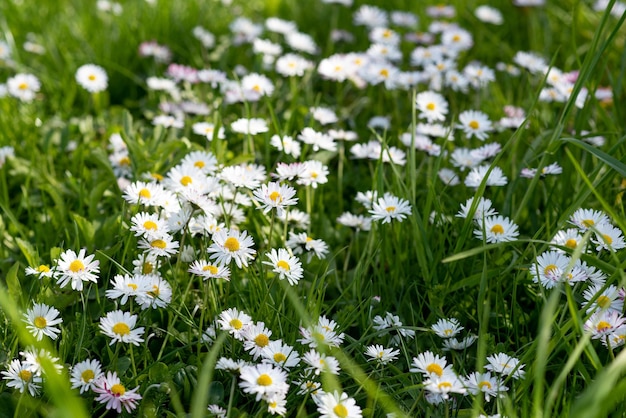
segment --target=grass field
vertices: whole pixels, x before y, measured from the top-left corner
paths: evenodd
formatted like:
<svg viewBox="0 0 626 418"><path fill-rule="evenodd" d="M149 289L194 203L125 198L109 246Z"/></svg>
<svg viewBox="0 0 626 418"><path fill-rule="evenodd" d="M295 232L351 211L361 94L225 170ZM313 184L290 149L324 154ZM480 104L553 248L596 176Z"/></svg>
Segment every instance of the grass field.
<svg viewBox="0 0 626 418"><path fill-rule="evenodd" d="M178 417L430 417L599 417L624 415L626 356L624 198L626 187L626 3L612 0L496 1L269 1L61 0L50 2L3 0L0 7L0 417L109 417L113 416Z"/></svg>

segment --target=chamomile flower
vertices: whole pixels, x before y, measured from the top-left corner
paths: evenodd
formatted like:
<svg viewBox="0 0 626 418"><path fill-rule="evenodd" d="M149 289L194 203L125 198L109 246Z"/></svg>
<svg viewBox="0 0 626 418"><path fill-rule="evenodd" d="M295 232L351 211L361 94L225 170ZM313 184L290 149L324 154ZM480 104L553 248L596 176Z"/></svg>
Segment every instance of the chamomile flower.
<svg viewBox="0 0 626 418"><path fill-rule="evenodd" d="M444 97L440 94L432 91L426 91L418 94L416 97L416 105L419 112L419 117L427 119L429 123L436 121L444 121L448 111L448 104Z"/></svg>
<svg viewBox="0 0 626 418"><path fill-rule="evenodd" d="M73 389L79 389L81 394L90 390L92 390L95 384L104 374L102 371L101 363L95 359L88 359L78 363L72 367L70 381Z"/></svg>
<svg viewBox="0 0 626 418"><path fill-rule="evenodd" d="M41 83L37 77L31 74L20 73L7 79L6 86L9 95L19 99L24 102L31 102L39 91L41 87Z"/></svg>
<svg viewBox="0 0 626 418"><path fill-rule="evenodd" d="M463 394L466 393L466 388L462 381L453 373L445 373L441 376L434 376L424 381L424 389L432 394L437 395L438 398L445 400L449 399L451 393Z"/></svg>
<svg viewBox="0 0 626 418"><path fill-rule="evenodd" d="M390 362L395 361L400 353L398 349L389 348L385 348L381 345L371 345L366 347L365 355L368 357L367 361L375 361L381 364L381 365L385 365Z"/></svg>
<svg viewBox="0 0 626 418"><path fill-rule="evenodd" d="M277 249L279 250L273 249L268 253L266 255L270 261L263 261L263 263L272 267L272 271L278 275L281 280L287 279L290 285L296 285L303 275L303 270L302 265L299 259L291 254L284 248Z"/></svg>
<svg viewBox="0 0 626 418"><path fill-rule="evenodd" d="M197 275L201 277L205 280L212 279L223 279L229 281L230 279L230 268L216 263L210 263L204 260L197 260L192 262L188 270L191 273Z"/></svg>
<svg viewBox="0 0 626 418"><path fill-rule="evenodd" d="M38 341L42 340L44 335L45 335L56 341L61 331L56 325L62 324L63 320L59 317L60 312L55 308L42 303L35 303L33 307L27 311L24 315L23 321L26 323L26 327L36 339Z"/></svg>
<svg viewBox="0 0 626 418"><path fill-rule="evenodd" d="M594 226L594 234L591 240L596 246L596 251L606 250L610 251L614 251L622 249L626 247L626 242L624 239L622 231L609 223L601 223Z"/></svg>
<svg viewBox="0 0 626 418"><path fill-rule="evenodd" d="M7 381L6 383L7 387L15 388L21 393L27 392L32 396L38 396L42 383L42 378L39 374L31 372L27 364L23 363L18 359L13 359L9 364L7 370L1 372L3 379Z"/></svg>
<svg viewBox="0 0 626 418"><path fill-rule="evenodd" d="M554 251L547 251L538 256L535 263L531 266L530 271L533 282L538 283L548 289L553 288L561 279L567 269L571 259L566 255L561 252L553 250Z"/></svg>
<svg viewBox="0 0 626 418"><path fill-rule="evenodd" d="M136 297L136 301L143 310L150 308L156 309L168 306L171 301L172 295L172 289L168 282L160 276L155 274L144 275L142 279L146 281L146 290L141 292Z"/></svg>
<svg viewBox="0 0 626 418"><path fill-rule="evenodd" d="M316 160L308 160L303 163L304 167L301 172L298 173L298 177L297 184L308 186L315 188L320 184L324 184L328 182L328 178L327 177L329 173L328 167L321 162Z"/></svg>
<svg viewBox="0 0 626 418"><path fill-rule="evenodd" d="M256 401L278 394L285 395L290 387L287 381L287 375L281 368L276 368L270 364L259 364L242 367L240 373L240 386L245 393L256 395Z"/></svg>
<svg viewBox="0 0 626 418"><path fill-rule="evenodd" d="M581 208L576 210L570 217L569 222L577 227L582 231L585 231L591 227L594 227L600 224L610 223L608 216L603 212L598 210L588 209Z"/></svg>
<svg viewBox="0 0 626 418"><path fill-rule="evenodd" d="M624 303L624 297L622 292L615 285L610 285L605 289L603 291L603 285L595 284L597 285L592 285L583 292L583 296L584 302L582 303L582 307L588 306L586 312L588 314L599 311L614 311L620 313L623 311ZM594 303L589 302L595 298Z"/></svg>
<svg viewBox="0 0 626 418"><path fill-rule="evenodd" d="M135 236L140 237L144 237L149 240L159 238L168 233L169 232L168 223L157 214L145 212L139 212L131 218L131 226L130 230L135 233Z"/></svg>
<svg viewBox="0 0 626 418"><path fill-rule="evenodd" d="M138 346L145 340L141 337L144 333L144 327L135 328L137 320L137 316L120 310L116 310L107 313L105 317L101 317L99 327L102 333L111 338L109 345L111 345L117 342L130 343Z"/></svg>
<svg viewBox="0 0 626 418"><path fill-rule="evenodd" d="M413 358L412 367L410 368L410 372L417 373L421 373L425 378L440 377L444 375L444 373L452 373L452 366L447 364L446 358L433 353L430 351L426 351L426 352L418 354L418 356Z"/></svg>
<svg viewBox="0 0 626 418"><path fill-rule="evenodd" d="M270 340L269 338L272 334L271 330L267 329L262 321L261 322L253 323L248 326L242 331L242 335L244 344L244 349L252 355L254 360L257 360L264 348L269 344Z"/></svg>
<svg viewBox="0 0 626 418"><path fill-rule="evenodd" d="M459 124L457 124L457 128L463 130L468 138L476 137L483 141L488 137L488 132L493 129L492 124L487 115L480 111L468 110L463 112L459 116Z"/></svg>
<svg viewBox="0 0 626 418"><path fill-rule="evenodd" d="M240 311L236 308L230 308L220 313L217 322L221 330L226 331L233 335L237 340L243 340L243 333L246 327L252 324L252 318L245 313Z"/></svg>
<svg viewBox="0 0 626 418"><path fill-rule="evenodd" d="M582 244L584 250L586 246L583 242L583 237L580 233L580 230L575 228L567 228L569 229L557 231L557 233L551 241L551 243L562 246L574 250L578 245Z"/></svg>
<svg viewBox="0 0 626 418"><path fill-rule="evenodd" d="M108 83L108 77L104 68L94 64L85 64L78 68L75 75L76 80L80 86L92 93L97 93L106 90Z"/></svg>
<svg viewBox="0 0 626 418"><path fill-rule="evenodd" d="M480 165L482 166L475 167L470 171L464 182L467 187L478 188L483 181L483 180L487 175L486 183L485 181L486 186L503 186L507 184L508 180L501 169L499 167L495 166L488 176L487 173L490 167L487 165Z"/></svg>
<svg viewBox="0 0 626 418"><path fill-rule="evenodd" d="M298 201L298 197L295 197L296 191L293 187L286 185L282 185L277 182L270 182L267 185L263 183L259 189L254 190L253 195L260 205L259 209L263 209L264 213L268 213L272 209L276 209L277 213L277 216L281 217L286 207L296 205Z"/></svg>
<svg viewBox="0 0 626 418"><path fill-rule="evenodd" d="M382 223L390 223L393 218L401 221L406 218L407 215L411 215L411 206L407 200L399 198L388 193L385 193L385 195L377 200L373 205L372 209L368 212L372 214L372 220L382 220Z"/></svg>
<svg viewBox="0 0 626 418"><path fill-rule="evenodd" d="M228 230L223 229L218 231L213 234L213 242L207 251L212 254L210 258L221 264L229 264L233 259L239 268L247 267L249 261L254 259L256 252L252 247L254 244L252 237L247 235L247 231L239 231L234 229Z"/></svg>
<svg viewBox="0 0 626 418"><path fill-rule="evenodd" d="M626 319L618 312L612 311L600 311L593 314L584 324L583 328L591 334L591 338L596 339L603 339L608 336L625 323Z"/></svg>
<svg viewBox="0 0 626 418"><path fill-rule="evenodd" d="M507 391L507 387L502 385L498 378L494 376L492 376L490 372L481 373L475 372L469 375L465 380L466 387L471 394L476 395L480 393L484 394L486 402L489 402L492 397L496 397L499 393Z"/></svg>
<svg viewBox="0 0 626 418"><path fill-rule="evenodd" d="M439 319L431 328L435 333L438 336L442 338L451 338L456 336L464 327L461 326L459 322L456 318L452 318L448 319Z"/></svg>
<svg viewBox="0 0 626 418"><path fill-rule="evenodd" d="M338 375L340 370L339 364L338 360L334 357L321 353L317 352L315 349L311 349L303 355L302 359L305 364L307 364L306 370L315 374L315 375L319 375L323 372Z"/></svg>
<svg viewBox="0 0 626 418"><path fill-rule="evenodd" d="M154 183L148 183L141 181L132 183L124 189L123 198L130 204L139 204L147 206L159 206L164 198L164 190L161 185Z"/></svg>
<svg viewBox="0 0 626 418"><path fill-rule="evenodd" d="M516 358L503 353L496 353L486 358L488 364L484 365L486 369L504 376L510 376L516 379L524 378L525 371L523 369L524 365Z"/></svg>
<svg viewBox="0 0 626 418"><path fill-rule="evenodd" d="M73 290L82 291L83 287L83 282L90 282L97 283L99 268L99 261L94 259L94 255L86 255L86 249L81 249L78 254L71 250L67 250L60 255L55 270L55 274L58 285L62 288L71 282L71 286Z"/></svg>
<svg viewBox="0 0 626 418"><path fill-rule="evenodd" d="M38 277L38 278L49 277L47 278L53 277L54 273L54 272L50 267L49 265L43 264L38 265L40 266L34 267L29 266L25 268L25 274L28 275L34 275Z"/></svg>
<svg viewBox="0 0 626 418"><path fill-rule="evenodd" d="M178 241L173 240L172 236L168 234L163 234L161 237L148 239L144 238L141 238L138 244L138 248L145 250L147 254L154 256L168 258L178 253L179 243Z"/></svg>
<svg viewBox="0 0 626 418"><path fill-rule="evenodd" d="M298 352L292 347L284 343L280 340L270 341L261 351L262 363L269 363L285 369L289 369L296 366L300 363L300 357Z"/></svg>
<svg viewBox="0 0 626 418"><path fill-rule="evenodd" d="M123 385L118 377L116 372L107 372L107 374L100 377L95 383L92 388L94 393L98 394L95 400L105 405L106 409L115 409L118 413L122 413L122 406L129 413L137 407L137 402L143 398L137 392L139 387L129 390Z"/></svg>
<svg viewBox="0 0 626 418"><path fill-rule="evenodd" d="M519 234L517 225L508 218L500 215L486 217L480 221L480 229L474 230L474 235L479 239L483 239L488 243L495 243L515 241Z"/></svg>
<svg viewBox="0 0 626 418"><path fill-rule="evenodd" d="M320 418L362 418L362 411L354 399L348 396L345 392L340 393L337 391L330 393L325 393L319 396L313 398L317 405L317 409L320 414Z"/></svg>

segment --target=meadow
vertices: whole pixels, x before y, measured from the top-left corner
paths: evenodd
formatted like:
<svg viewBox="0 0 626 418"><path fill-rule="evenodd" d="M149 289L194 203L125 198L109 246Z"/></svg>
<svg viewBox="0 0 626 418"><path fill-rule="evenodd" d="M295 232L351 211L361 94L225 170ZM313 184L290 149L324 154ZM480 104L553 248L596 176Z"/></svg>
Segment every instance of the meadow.
<svg viewBox="0 0 626 418"><path fill-rule="evenodd" d="M0 14L0 417L326 417L601 417L626 415L625 216L626 166L626 2L613 0L410 1L312 0L195 0L1 1Z"/></svg>

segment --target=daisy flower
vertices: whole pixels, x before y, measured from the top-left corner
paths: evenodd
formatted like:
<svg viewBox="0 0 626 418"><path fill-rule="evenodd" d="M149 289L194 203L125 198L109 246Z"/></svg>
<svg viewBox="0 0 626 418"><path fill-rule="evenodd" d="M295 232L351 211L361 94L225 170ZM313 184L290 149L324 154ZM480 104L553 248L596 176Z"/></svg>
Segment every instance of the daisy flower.
<svg viewBox="0 0 626 418"><path fill-rule="evenodd" d="M168 258L178 253L179 243L173 240L172 236L164 233L161 237L157 238L145 239L147 238L141 238L138 244L138 248L141 249L146 250L146 253L150 255L160 257L164 257Z"/></svg>
<svg viewBox="0 0 626 418"><path fill-rule="evenodd" d="M107 289L105 292L106 297L110 299L119 299L119 303L123 306L127 302L129 297L135 297L143 292L149 290L146 281L141 279L146 276L138 275L130 275L126 274L122 275L117 274L112 278L113 289Z"/></svg>
<svg viewBox="0 0 626 418"><path fill-rule="evenodd" d="M240 268L248 266L248 261L254 259L256 252L252 247L254 244L252 237L247 235L247 231L229 230L223 230L215 231L213 238L213 242L207 250L208 253L212 254L210 258L215 260L216 263L223 264L228 264L234 259L237 266Z"/></svg>
<svg viewBox="0 0 626 418"><path fill-rule="evenodd" d="M268 345L270 341L269 337L271 336L272 332L267 328L263 322L258 322L251 324L244 329L243 328L242 334L244 345L244 349L252 355L254 360L257 360L264 348Z"/></svg>
<svg viewBox="0 0 626 418"><path fill-rule="evenodd" d="M6 383L7 387L15 388L23 394L26 390L32 396L38 396L42 383L42 377L38 374L31 371L26 363L22 363L19 359L15 359L10 362L6 371L2 371L3 379L7 381Z"/></svg>
<svg viewBox="0 0 626 418"><path fill-rule="evenodd" d="M457 338L448 338L443 341L442 348L444 351L455 350L461 351L466 349L472 345L476 341L478 337L470 334L459 341Z"/></svg>
<svg viewBox="0 0 626 418"><path fill-rule="evenodd" d="M448 400L451 393L465 394L466 390L465 386L459 378L453 373L445 373L441 376L435 376L424 381L424 389L432 394L434 394L444 400Z"/></svg>
<svg viewBox="0 0 626 418"><path fill-rule="evenodd" d="M496 210L492 208L492 204L491 200L486 198L480 197L477 203L473 216L473 220L482 222L482 219L485 218L491 217L498 214ZM456 217L466 218L469 216L471 209L474 204L474 197L472 197L467 200L465 204L461 204L461 210L457 213Z"/></svg>
<svg viewBox="0 0 626 418"><path fill-rule="evenodd" d="M340 370L339 364L338 360L334 357L326 355L322 353L318 353L315 349L311 349L311 350L304 354L302 358L305 364L307 364L306 370L315 374L319 376L323 372L338 375Z"/></svg>
<svg viewBox="0 0 626 418"><path fill-rule="evenodd" d="M475 9L474 14L479 20L485 23L488 23L496 25L501 25L504 21L502 14L499 10L493 7L486 5L481 5Z"/></svg>
<svg viewBox="0 0 626 418"><path fill-rule="evenodd" d="M474 230L474 234L477 238L482 240L484 238L487 243L495 243L515 241L519 234L517 225L508 218L500 215L495 216L490 216L481 221L481 228Z"/></svg>
<svg viewBox="0 0 626 418"><path fill-rule="evenodd" d="M218 370L225 370L230 372L239 374L241 371L241 369L247 366L253 365L242 359L234 360L226 357L222 357L216 362L215 369Z"/></svg>
<svg viewBox="0 0 626 418"><path fill-rule="evenodd" d="M532 277L533 282L538 283L548 289L553 288L561 279L567 269L571 259L566 255L561 252L553 250L554 251L547 251L538 256L535 263L531 267L529 271Z"/></svg>
<svg viewBox="0 0 626 418"><path fill-rule="evenodd" d="M300 363L300 357L298 352L292 347L284 343L280 340L270 341L261 351L262 363L269 363L285 369L289 369L296 366Z"/></svg>
<svg viewBox="0 0 626 418"><path fill-rule="evenodd" d="M155 274L151 274L143 276L142 280L145 280L147 289L136 296L136 300L137 302L143 310L150 308L154 309L167 307L171 301L172 295L172 289L168 282L159 275Z"/></svg>
<svg viewBox="0 0 626 418"><path fill-rule="evenodd" d="M591 240L596 246L596 251L600 252L602 250L614 251L622 249L626 246L626 242L620 229L608 223L601 223L594 226L594 235Z"/></svg>
<svg viewBox="0 0 626 418"><path fill-rule="evenodd" d="M406 218L407 215L411 215L411 207L408 201L409 200L401 199L386 192L385 195L377 200L373 205L372 209L368 212L372 214L372 220L382 220L382 223L390 223L393 218L401 221Z"/></svg>
<svg viewBox="0 0 626 418"><path fill-rule="evenodd" d="M308 160L303 163L304 167L301 172L298 173L298 177L297 184L308 186L315 188L320 184L324 184L328 181L327 177L329 173L328 167L321 162L316 160Z"/></svg>
<svg viewBox="0 0 626 418"><path fill-rule="evenodd" d="M585 322L583 328L591 334L591 338L596 339L603 339L608 336L625 323L626 319L622 317L619 312L611 311L601 311L592 314L590 318Z"/></svg>
<svg viewBox="0 0 626 418"><path fill-rule="evenodd" d="M216 263L209 263L204 260L197 260L192 262L188 270L191 273L197 275L201 277L205 280L214 278L218 278L230 281L230 268Z"/></svg>
<svg viewBox="0 0 626 418"><path fill-rule="evenodd" d="M459 116L459 124L457 124L457 128L463 130L467 137L471 138L474 136L483 141L488 137L488 132L493 129L492 124L487 115L480 111L469 110L462 112Z"/></svg>
<svg viewBox="0 0 626 418"><path fill-rule="evenodd" d="M518 359L510 356L504 353L496 353L486 358L488 363L484 368L488 370L506 376L511 376L516 379L524 378L525 371L523 370L524 364L520 363Z"/></svg>
<svg viewBox="0 0 626 418"><path fill-rule="evenodd" d="M309 127L305 127L300 133L297 138L304 143L312 145L312 149L316 152L321 149L331 151L336 151L337 145L334 139L329 135L325 133L318 132Z"/></svg>
<svg viewBox="0 0 626 418"><path fill-rule="evenodd" d="M115 409L118 413L122 413L122 406L129 413L137 407L138 401L142 399L142 396L136 393L139 387L129 390L123 385L118 377L116 372L107 372L107 374L100 377L93 386L92 391L99 395L94 399L105 405L106 409Z"/></svg>
<svg viewBox="0 0 626 418"><path fill-rule="evenodd" d="M464 182L466 186L474 188L478 188L487 174L490 167L487 165L480 165L482 166L475 167L470 171ZM488 176L486 180L486 186L503 186L507 184L508 180L501 169L499 167L495 166Z"/></svg>
<svg viewBox="0 0 626 418"><path fill-rule="evenodd" d="M139 212L131 218L131 225L130 230L138 237L144 237L147 239L152 239L161 237L169 232L168 224L165 220L161 219L159 215L145 212Z"/></svg>
<svg viewBox="0 0 626 418"><path fill-rule="evenodd" d="M286 185L282 185L277 182L270 182L267 184L262 184L260 189L254 190L253 194L255 198L260 204L259 208L263 210L264 213L268 213L272 208L275 208L277 212L277 216L281 217L286 207L296 205L298 201L298 197L295 197L296 191L293 187Z"/></svg>
<svg viewBox="0 0 626 418"><path fill-rule="evenodd" d="M306 252L308 253L308 261L309 263L313 254L319 259L323 259L328 252L329 251L328 246L322 239L315 239L307 235L307 232L296 234L290 231L288 241L287 239L286 245L297 255Z"/></svg>
<svg viewBox="0 0 626 418"><path fill-rule="evenodd" d="M464 327L461 326L459 322L456 318L452 318L448 319L439 319L436 323L431 326L431 328L435 333L438 336L442 338L448 338L455 337Z"/></svg>
<svg viewBox="0 0 626 418"><path fill-rule="evenodd" d="M192 131L198 135L205 136L208 141L212 141L214 138L221 139L225 138L224 128L222 127L216 128L215 124L207 122L197 122L192 125Z"/></svg>
<svg viewBox="0 0 626 418"><path fill-rule="evenodd" d="M418 354L418 356L413 358L413 366L408 371L415 373L422 373L426 378L437 377L441 377L445 373L452 373L452 366L447 364L446 358L435 354L430 351L426 351L426 352Z"/></svg>
<svg viewBox="0 0 626 418"><path fill-rule="evenodd" d="M78 363L72 367L70 381L73 389L79 388L81 394L93 389L94 386L97 381L105 375L102 371L101 364L97 359L88 359Z"/></svg>
<svg viewBox="0 0 626 418"><path fill-rule="evenodd" d="M92 93L97 93L106 90L108 83L108 79L106 71L100 66L92 64L85 64L78 68L75 75L76 80L80 86Z"/></svg>
<svg viewBox="0 0 626 418"><path fill-rule="evenodd" d="M61 329L55 326L63 322L62 318L59 317L60 313L56 308L43 304L35 303L34 306L25 313L23 321L27 323L26 327L36 339L37 341L41 341L45 335L55 340L57 339Z"/></svg>
<svg viewBox="0 0 626 418"><path fill-rule="evenodd" d="M67 250L61 254L55 269L55 275L58 283L61 288L66 286L70 281L73 290L82 291L83 287L83 282L90 282L97 283L99 268L99 260L94 260L94 255L86 255L85 249L81 249L78 254L71 250Z"/></svg>
<svg viewBox="0 0 626 418"><path fill-rule="evenodd" d="M504 392L508 390L508 388L500 383L497 377L491 376L490 372L481 373L477 372L474 372L465 379L465 386L471 394L476 395L482 392L485 397L485 401L489 402L492 397L498 396L498 393Z"/></svg>
<svg viewBox="0 0 626 418"><path fill-rule="evenodd" d="M317 405L317 409L320 414L320 418L362 418L362 411L354 399L348 396L345 392L340 393L337 391L330 393L323 393L325 394L313 398Z"/></svg>
<svg viewBox="0 0 626 418"><path fill-rule="evenodd" d="M41 87L41 83L37 77L31 74L18 73L14 76L7 79L6 86L9 95L19 99L24 102L31 102L39 91Z"/></svg>
<svg viewBox="0 0 626 418"><path fill-rule="evenodd" d="M123 198L130 204L141 204L147 206L159 206L164 196L164 190L161 185L154 183L148 183L140 181L132 183L124 189Z"/></svg>
<svg viewBox="0 0 626 418"><path fill-rule="evenodd" d="M101 317L99 327L102 333L111 338L109 345L111 345L117 342L130 343L138 346L145 340L141 337L144 333L144 327L135 328L137 316L120 310L116 310L107 313L105 317Z"/></svg>
<svg viewBox="0 0 626 418"><path fill-rule="evenodd" d="M419 113L419 117L422 118L427 119L429 123L436 121L444 121L448 111L448 103L441 94L431 91L426 91L418 94L416 97L416 106Z"/></svg>
<svg viewBox="0 0 626 418"><path fill-rule="evenodd" d="M49 266L45 264L41 264L40 266L34 267L29 266L25 268L25 274L28 275L34 275L39 277L37 278L48 277L53 277L54 273L54 272Z"/></svg>
<svg viewBox="0 0 626 418"><path fill-rule="evenodd" d="M596 226L600 224L606 223L610 223L609 219L607 215L601 211L590 209L585 209L581 208L576 210L570 217L569 222L579 228L580 230L585 231L591 227Z"/></svg>
<svg viewBox="0 0 626 418"><path fill-rule="evenodd" d="M575 228L568 228L570 229L562 230L558 231L552 240L551 243L569 248L570 249L574 250L579 244L583 243L583 253L586 245L582 241L584 237L580 234L580 230Z"/></svg>
<svg viewBox="0 0 626 418"><path fill-rule="evenodd" d="M349 212L345 212L337 218L337 222L342 225L349 227L354 228L358 231L369 231L371 228L371 218L360 215L356 215Z"/></svg>
<svg viewBox="0 0 626 418"><path fill-rule="evenodd" d="M267 132L269 129L265 120L258 118L244 119L246 118L241 118L230 124L230 126L233 132L249 135L258 135L256 134Z"/></svg>
<svg viewBox="0 0 626 418"><path fill-rule="evenodd" d="M373 360L378 362L382 365L385 365L390 362L395 361L400 353L400 351L396 349L390 348L385 348L381 345L371 345L366 347L365 355L370 358L366 359L369 361Z"/></svg>
<svg viewBox="0 0 626 418"><path fill-rule="evenodd" d="M272 267L272 271L277 274L280 280L287 279L290 285L296 285L303 276L303 270L302 265L299 259L291 254L284 248L277 249L279 250L273 249L268 253L266 255L270 261L263 261L263 263Z"/></svg>
<svg viewBox="0 0 626 418"><path fill-rule="evenodd" d="M623 311L624 303L624 296L621 290L613 285L609 285L605 290L603 285L595 284L586 289L583 293L584 302L582 303L582 307L588 306L586 311L587 315L597 311L614 311L620 313ZM591 299L595 302L590 303Z"/></svg>
<svg viewBox="0 0 626 418"><path fill-rule="evenodd" d="M233 335L237 340L243 340L243 332L245 328L252 324L252 318L244 312L240 312L237 308L230 308L220 313L217 322L221 330L226 331Z"/></svg>
<svg viewBox="0 0 626 418"><path fill-rule="evenodd" d="M256 401L260 400L264 397L270 397L276 394L286 394L289 388L287 381L287 375L284 371L269 364L259 364L252 366L246 366L241 368L240 375L240 386L245 393L256 395Z"/></svg>

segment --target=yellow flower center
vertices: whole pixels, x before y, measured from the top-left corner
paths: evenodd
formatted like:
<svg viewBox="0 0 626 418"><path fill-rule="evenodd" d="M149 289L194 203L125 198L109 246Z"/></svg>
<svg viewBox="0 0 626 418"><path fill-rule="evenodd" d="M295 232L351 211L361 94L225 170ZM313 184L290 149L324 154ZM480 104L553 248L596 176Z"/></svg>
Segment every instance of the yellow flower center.
<svg viewBox="0 0 626 418"><path fill-rule="evenodd" d="M273 357L273 358L275 362L280 363L284 362L287 358L283 353L275 353Z"/></svg>
<svg viewBox="0 0 626 418"><path fill-rule="evenodd" d="M114 333L122 336L130 334L130 330L129 326L125 323L121 322L117 322L112 328L112 330Z"/></svg>
<svg viewBox="0 0 626 418"><path fill-rule="evenodd" d="M487 381L481 381L478 385L478 387L482 390L486 388L487 390L492 389L492 385Z"/></svg>
<svg viewBox="0 0 626 418"><path fill-rule="evenodd" d="M112 394L117 397L122 396L125 394L125 388L123 385L119 384L114 384L110 389Z"/></svg>
<svg viewBox="0 0 626 418"><path fill-rule="evenodd" d="M153 221L149 220L145 222L144 221L143 227L147 230L157 230L157 224Z"/></svg>
<svg viewBox="0 0 626 418"><path fill-rule="evenodd" d="M201 169L204 168L205 164L203 161L199 160L194 163L194 166Z"/></svg>
<svg viewBox="0 0 626 418"><path fill-rule="evenodd" d="M267 374L261 374L257 379L257 384L261 386L270 386L273 382L271 377Z"/></svg>
<svg viewBox="0 0 626 418"><path fill-rule="evenodd" d="M163 180L163 176L157 173L151 173L151 177L158 181L162 181Z"/></svg>
<svg viewBox="0 0 626 418"><path fill-rule="evenodd" d="M603 309L607 308L610 305L611 301L609 297L605 295L602 295L597 298L597 304Z"/></svg>
<svg viewBox="0 0 626 418"><path fill-rule="evenodd" d="M312 336L316 341L323 342L325 341L325 338L323 334L318 332L314 332L313 334L312 332Z"/></svg>
<svg viewBox="0 0 626 418"><path fill-rule="evenodd" d="M37 269L38 272L41 273L46 273L50 272L50 268L46 265L40 265Z"/></svg>
<svg viewBox="0 0 626 418"><path fill-rule="evenodd" d="M164 249L167 247L167 243L163 240L159 239L155 239L157 240L153 240L150 244L151 247L155 248Z"/></svg>
<svg viewBox="0 0 626 418"><path fill-rule="evenodd" d="M236 318L233 318L229 323L229 325L233 328L237 330L241 329L243 326L243 325L242 321Z"/></svg>
<svg viewBox="0 0 626 418"><path fill-rule="evenodd" d="M128 285L127 283L127 287L131 288L132 290L136 291L138 287L137 284L133 283L129 283Z"/></svg>
<svg viewBox="0 0 626 418"><path fill-rule="evenodd" d="M469 127L475 130L479 128L479 126L480 126L478 122L474 120L473 120L468 123Z"/></svg>
<svg viewBox="0 0 626 418"><path fill-rule="evenodd" d="M210 274L214 275L218 273L218 268L212 265L207 265L202 268L203 271L209 271L210 273Z"/></svg>
<svg viewBox="0 0 626 418"><path fill-rule="evenodd" d="M439 389L448 389L452 387L452 384L450 382L444 381L446 382L441 382L437 385Z"/></svg>
<svg viewBox="0 0 626 418"><path fill-rule="evenodd" d="M240 249L240 245L239 241L235 238L234 237L230 237L226 239L224 243L224 247L228 250L232 252L238 251Z"/></svg>
<svg viewBox="0 0 626 418"><path fill-rule="evenodd" d="M590 219L585 219L587 220L583 220L582 223L584 226L588 228L594 226L595 224L594 220Z"/></svg>
<svg viewBox="0 0 626 418"><path fill-rule="evenodd" d="M96 76L92 74L91 73L88 77L88 78L90 81L94 81L96 78Z"/></svg>
<svg viewBox="0 0 626 418"><path fill-rule="evenodd" d="M612 244L613 240L609 235L605 234L602 235L605 241L610 245Z"/></svg>
<svg viewBox="0 0 626 418"><path fill-rule="evenodd" d="M278 199L279 202L282 201L282 198L279 192L275 191L269 195L270 200L274 201L275 203Z"/></svg>
<svg viewBox="0 0 626 418"><path fill-rule="evenodd" d="M151 197L151 192L146 188L142 188L139 192L139 196L143 198L148 199Z"/></svg>
<svg viewBox="0 0 626 418"><path fill-rule="evenodd" d="M434 103L431 102L426 105L426 109L431 111L435 110L435 106L436 107Z"/></svg>
<svg viewBox="0 0 626 418"><path fill-rule="evenodd" d="M36 317L35 317L33 322L34 322L35 327L42 329L46 327L47 325L47 321L44 317L40 316Z"/></svg>
<svg viewBox="0 0 626 418"><path fill-rule="evenodd" d="M426 371L429 373L433 373L439 376L442 376L443 372L443 370L441 366L435 363L431 363L426 367Z"/></svg>
<svg viewBox="0 0 626 418"><path fill-rule="evenodd" d="M552 264L550 264L544 268L544 275L553 274L558 268L556 265Z"/></svg>
<svg viewBox="0 0 626 418"><path fill-rule="evenodd" d="M389 71L387 69L384 69L380 70L379 74L384 77L387 78L389 75Z"/></svg>
<svg viewBox="0 0 626 418"><path fill-rule="evenodd" d="M18 374L20 378L24 381L30 381L32 377L32 372L31 372L28 370L20 370L20 371Z"/></svg>
<svg viewBox="0 0 626 418"><path fill-rule="evenodd" d="M88 383L92 381L94 379L95 375L94 371L90 369L87 369L81 373L81 380L86 383Z"/></svg>
<svg viewBox="0 0 626 418"><path fill-rule="evenodd" d="M459 42L461 39L462 38L458 35L454 35L452 39L453 42Z"/></svg>
<svg viewBox="0 0 626 418"><path fill-rule="evenodd" d="M69 266L69 270L74 273L80 272L80 271L84 270L85 267L83 263L79 260L75 260L71 262Z"/></svg>
<svg viewBox="0 0 626 418"><path fill-rule="evenodd" d="M312 238L308 236L307 236L305 241L308 242L312 241L314 239Z"/></svg>
<svg viewBox="0 0 626 418"><path fill-rule="evenodd" d="M193 182L192 178L189 176L184 176L180 179L180 183L184 186L186 187L187 186Z"/></svg>
<svg viewBox="0 0 626 418"><path fill-rule="evenodd" d="M145 274L149 274L153 272L154 266L149 262L144 262L142 266L142 273Z"/></svg>
<svg viewBox="0 0 626 418"><path fill-rule="evenodd" d="M572 249L576 248L577 244L577 241L574 239L569 239L565 242L565 246Z"/></svg>
<svg viewBox="0 0 626 418"><path fill-rule="evenodd" d="M451 329L446 329L442 332L447 336L451 335L453 334L453 330Z"/></svg>
<svg viewBox="0 0 626 418"><path fill-rule="evenodd" d="M255 92L260 92L261 90L260 86L258 85L254 85L252 88L252 90L257 91Z"/></svg>
<svg viewBox="0 0 626 418"><path fill-rule="evenodd" d="M333 409L334 414L341 418L344 418L348 416L348 412L347 408L343 405L341 404L337 404Z"/></svg>
<svg viewBox="0 0 626 418"><path fill-rule="evenodd" d="M318 177L318 173L316 172L312 172L311 175L312 178L314 179Z"/></svg>
<svg viewBox="0 0 626 418"><path fill-rule="evenodd" d="M278 267L288 271L290 270L290 268L289 264L285 261L284 260L280 260L279 262L278 260L277 267Z"/></svg>
<svg viewBox="0 0 626 418"><path fill-rule="evenodd" d="M504 229L501 224L497 224L493 226L492 227L490 230L492 233L497 234L502 234L504 233Z"/></svg>
<svg viewBox="0 0 626 418"><path fill-rule="evenodd" d="M257 346L260 347L264 347L268 345L269 343L269 337L264 334L259 334L259 335L255 337L254 341Z"/></svg>
<svg viewBox="0 0 626 418"><path fill-rule="evenodd" d="M389 213L393 212L397 209L396 208L395 206L389 206L384 209Z"/></svg>
<svg viewBox="0 0 626 418"><path fill-rule="evenodd" d="M157 297L160 295L160 290L158 286L153 284L152 291L148 292L149 295L156 298Z"/></svg>
<svg viewBox="0 0 626 418"><path fill-rule="evenodd" d="M611 328L611 326L608 322L604 321L599 321L597 325L596 326L596 330L599 332L601 332Z"/></svg>
<svg viewBox="0 0 626 418"><path fill-rule="evenodd" d="M125 156L121 158L118 163L119 163L120 166L129 166L131 162L129 158L130 157Z"/></svg>
<svg viewBox="0 0 626 418"><path fill-rule="evenodd" d="M27 90L28 88L28 84L23 82L18 85L18 89L23 90Z"/></svg>

